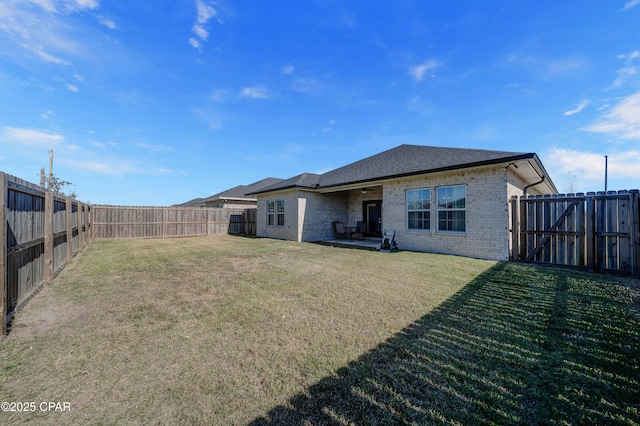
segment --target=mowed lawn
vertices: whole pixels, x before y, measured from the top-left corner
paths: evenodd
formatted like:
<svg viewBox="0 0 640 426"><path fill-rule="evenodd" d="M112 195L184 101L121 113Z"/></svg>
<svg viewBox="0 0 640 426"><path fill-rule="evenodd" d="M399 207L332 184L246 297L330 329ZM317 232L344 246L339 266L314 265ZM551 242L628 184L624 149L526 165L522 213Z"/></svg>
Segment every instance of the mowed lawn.
<svg viewBox="0 0 640 426"><path fill-rule="evenodd" d="M388 253L264 239L219 236L203 238L123 241L95 241L16 316L9 336L0 341L0 401L36 402L38 410L25 412L0 412L0 423L65 424L250 424L255 425L302 424L640 424L640 297L638 280L524 265L403 251ZM70 412L41 411L40 402L70 402Z"/></svg>

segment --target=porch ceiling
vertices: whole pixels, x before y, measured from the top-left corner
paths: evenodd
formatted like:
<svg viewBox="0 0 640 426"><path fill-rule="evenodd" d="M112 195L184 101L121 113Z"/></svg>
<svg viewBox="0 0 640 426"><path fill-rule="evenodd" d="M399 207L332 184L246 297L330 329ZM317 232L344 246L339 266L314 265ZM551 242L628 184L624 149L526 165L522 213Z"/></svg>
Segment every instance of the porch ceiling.
<svg viewBox="0 0 640 426"><path fill-rule="evenodd" d="M365 188L373 188L382 187L382 183L363 182L365 183L358 183L345 185L337 187L323 188L318 188L317 192L324 193L328 193L341 192L353 190L361 190Z"/></svg>

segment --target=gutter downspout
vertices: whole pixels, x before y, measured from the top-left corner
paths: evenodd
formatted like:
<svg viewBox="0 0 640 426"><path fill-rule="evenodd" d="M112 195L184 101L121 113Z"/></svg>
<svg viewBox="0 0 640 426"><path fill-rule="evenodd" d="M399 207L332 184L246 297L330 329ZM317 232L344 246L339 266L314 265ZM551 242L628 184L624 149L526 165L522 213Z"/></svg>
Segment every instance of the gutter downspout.
<svg viewBox="0 0 640 426"><path fill-rule="evenodd" d="M542 176L540 181L530 184L524 187L523 192L523 197L526 197L527 195L527 190L531 187L535 186L544 182L546 176Z"/></svg>

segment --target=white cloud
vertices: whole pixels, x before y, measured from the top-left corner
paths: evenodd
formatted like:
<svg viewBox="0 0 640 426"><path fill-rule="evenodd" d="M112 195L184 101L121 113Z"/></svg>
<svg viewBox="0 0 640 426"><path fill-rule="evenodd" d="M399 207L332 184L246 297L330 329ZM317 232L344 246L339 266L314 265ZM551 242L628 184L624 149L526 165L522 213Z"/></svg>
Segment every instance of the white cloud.
<svg viewBox="0 0 640 426"><path fill-rule="evenodd" d="M632 53L625 55L626 54L621 54L617 55L617 59L624 59L628 60L635 59L639 59L640 57L640 51L633 51Z"/></svg>
<svg viewBox="0 0 640 426"><path fill-rule="evenodd" d="M632 80L638 74L638 70L636 66L632 62L637 59L640 59L640 51L634 51L629 54L623 54L617 55L617 59L625 60L625 65L616 72L618 76L612 84L611 88L616 89L621 87L625 85L628 81Z"/></svg>
<svg viewBox="0 0 640 426"><path fill-rule="evenodd" d="M640 0L631 0L626 3L625 4L622 9L623 11L626 10L630 9L638 5L640 5Z"/></svg>
<svg viewBox="0 0 640 426"><path fill-rule="evenodd" d="M582 129L594 133L607 134L625 139L640 140L640 91L634 94L622 99L615 105L608 108L607 112L592 124Z"/></svg>
<svg viewBox="0 0 640 426"><path fill-rule="evenodd" d="M240 97L245 97L257 99L265 99L271 97L267 90L262 86L256 86L252 87L244 87L240 93Z"/></svg>
<svg viewBox="0 0 640 426"><path fill-rule="evenodd" d="M115 160L112 162L91 161L68 159L60 160L60 162L74 168L88 171L93 173L107 175L117 175L135 173L139 171L136 167L127 160Z"/></svg>
<svg viewBox="0 0 640 426"><path fill-rule="evenodd" d="M54 0L29 0L30 2L39 6L46 11L50 13L54 13L57 12L57 11Z"/></svg>
<svg viewBox="0 0 640 426"><path fill-rule="evenodd" d="M315 78L299 78L294 81L291 88L295 91L305 93L310 93L315 91L321 87L321 83Z"/></svg>
<svg viewBox="0 0 640 426"><path fill-rule="evenodd" d="M117 28L116 24L113 20L106 17L102 15L99 15L95 17L97 18L99 23L108 28L113 30Z"/></svg>
<svg viewBox="0 0 640 426"><path fill-rule="evenodd" d="M33 47L26 44L21 44L26 50L30 50L45 63L52 63L60 65L71 65L70 62L55 56L43 51L41 48L33 46Z"/></svg>
<svg viewBox="0 0 640 426"><path fill-rule="evenodd" d="M207 39L209 34L207 30L199 24L195 24L192 28L193 32L201 39L204 41L208 40Z"/></svg>
<svg viewBox="0 0 640 426"><path fill-rule="evenodd" d="M578 113L582 111L590 102L590 101L586 99L582 101L572 110L565 111L564 114L566 116L570 116Z"/></svg>
<svg viewBox="0 0 640 426"><path fill-rule="evenodd" d="M89 10L97 9L99 6L99 0L65 0L65 6L68 11Z"/></svg>
<svg viewBox="0 0 640 426"><path fill-rule="evenodd" d="M294 73L295 69L292 65L285 65L281 67L281 70L282 74L289 75Z"/></svg>
<svg viewBox="0 0 640 426"><path fill-rule="evenodd" d="M204 0L195 0L196 12L196 20L192 27L192 31L196 36L189 39L189 44L198 50L203 46L203 42L207 41L209 36L209 30L205 27L211 19L218 16L218 11ZM218 18L216 22L222 24L222 20Z"/></svg>
<svg viewBox="0 0 640 426"><path fill-rule="evenodd" d="M580 56L571 56L555 58L549 57L545 57L518 52L514 52L504 57L497 61L497 65L503 68L524 70L534 75L539 79L546 80L562 77L569 77L580 73L587 69L588 65L587 60Z"/></svg>
<svg viewBox="0 0 640 426"><path fill-rule="evenodd" d="M90 144L91 145L98 148L117 148L119 144L120 143L114 142L105 142L95 141L91 141Z"/></svg>
<svg viewBox="0 0 640 426"><path fill-rule="evenodd" d="M638 74L638 69L634 66L629 66L621 68L617 71L618 76L612 84L611 88L619 88L623 86L627 81L631 79Z"/></svg>
<svg viewBox="0 0 640 426"><path fill-rule="evenodd" d="M212 7L206 3L202 0L196 0L197 18L197 22L202 24L206 23L213 17L217 16L217 11Z"/></svg>
<svg viewBox="0 0 640 426"><path fill-rule="evenodd" d="M55 133L50 133L42 130L16 127L4 126L0 132L0 141L8 143L32 147L37 147L50 148L59 144L64 141L64 137L62 135Z"/></svg>
<svg viewBox="0 0 640 426"><path fill-rule="evenodd" d="M77 86L70 84L66 84L66 88L70 91L75 92L77 93L79 90Z"/></svg>
<svg viewBox="0 0 640 426"><path fill-rule="evenodd" d="M53 116L55 112L48 110L41 114L41 118L45 120L47 120Z"/></svg>
<svg viewBox="0 0 640 426"><path fill-rule="evenodd" d="M219 130L223 128L223 124L224 120L223 116L216 111L212 109L193 108L194 115L201 121L205 123L210 128L214 130Z"/></svg>
<svg viewBox="0 0 640 426"><path fill-rule="evenodd" d="M410 68L409 73L414 76L414 79L418 82L422 80L427 72L432 70L436 68L442 64L434 60L428 60L423 63L414 67Z"/></svg>
<svg viewBox="0 0 640 426"><path fill-rule="evenodd" d="M580 190L591 190L600 186L604 179L605 164L604 153L587 152L570 149L553 147L549 152L545 153L545 165L555 172L552 176L554 180L559 176L571 173L576 175L581 186ZM640 180L640 150L625 151L608 154L608 177L612 179L631 180L636 181Z"/></svg>
<svg viewBox="0 0 640 426"><path fill-rule="evenodd" d="M0 36L4 33L13 45L22 51L26 52L26 56L39 61L61 65L68 65L72 63L71 59L95 54L96 48L90 46L94 38L92 33L82 31L79 26L69 25L67 16L77 13L87 12L95 17L101 23L109 28L115 28L115 22L94 13L100 6L99 0L20 0L10 1L2 0L0 4Z"/></svg>

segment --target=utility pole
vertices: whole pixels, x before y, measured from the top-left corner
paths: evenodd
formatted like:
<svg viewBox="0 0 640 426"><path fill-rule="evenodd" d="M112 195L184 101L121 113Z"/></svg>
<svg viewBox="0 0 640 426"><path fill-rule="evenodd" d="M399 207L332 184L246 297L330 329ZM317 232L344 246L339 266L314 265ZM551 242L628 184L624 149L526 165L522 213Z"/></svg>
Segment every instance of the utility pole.
<svg viewBox="0 0 640 426"><path fill-rule="evenodd" d="M605 193L607 192L608 188L608 156L606 155L604 156L605 160L605 184L604 189Z"/></svg>
<svg viewBox="0 0 640 426"><path fill-rule="evenodd" d="M52 148L49 152L50 156L49 179L48 189L51 189L51 187L53 180L53 150Z"/></svg>

